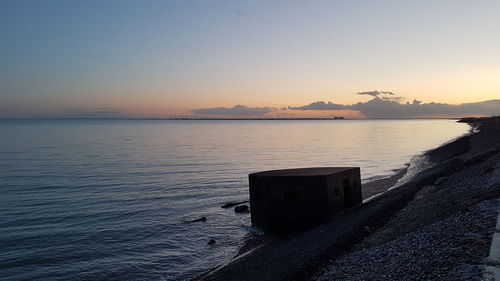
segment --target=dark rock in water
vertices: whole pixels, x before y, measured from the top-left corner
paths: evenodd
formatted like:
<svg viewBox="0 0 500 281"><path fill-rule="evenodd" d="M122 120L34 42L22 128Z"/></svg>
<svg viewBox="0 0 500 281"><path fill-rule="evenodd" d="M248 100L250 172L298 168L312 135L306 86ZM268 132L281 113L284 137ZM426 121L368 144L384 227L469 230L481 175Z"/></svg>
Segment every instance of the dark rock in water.
<svg viewBox="0 0 500 281"><path fill-rule="evenodd" d="M246 203L250 202L247 200L248 201L235 202L231 202L227 203L220 207L223 208L228 208L232 207Z"/></svg>
<svg viewBox="0 0 500 281"><path fill-rule="evenodd" d="M187 221L185 222L189 223L198 222L203 222L207 221L207 218L205 217L201 217L201 218L193 220Z"/></svg>
<svg viewBox="0 0 500 281"><path fill-rule="evenodd" d="M211 245L212 245L216 243L216 240L214 239L210 239L208 243L206 244Z"/></svg>
<svg viewBox="0 0 500 281"><path fill-rule="evenodd" d="M240 206L236 206L234 209L235 212L238 213L248 212L249 211L249 207L246 205L242 205Z"/></svg>

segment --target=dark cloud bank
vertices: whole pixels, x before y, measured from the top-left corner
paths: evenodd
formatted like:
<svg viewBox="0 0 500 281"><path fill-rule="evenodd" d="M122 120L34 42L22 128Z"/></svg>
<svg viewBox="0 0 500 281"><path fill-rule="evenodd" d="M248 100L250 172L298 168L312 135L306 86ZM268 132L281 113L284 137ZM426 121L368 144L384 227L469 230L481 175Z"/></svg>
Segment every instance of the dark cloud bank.
<svg viewBox="0 0 500 281"><path fill-rule="evenodd" d="M406 118L415 117L438 116L456 116L479 115L486 115L488 116L500 114L500 100L494 100L472 103L466 103L458 105L454 105L439 103L423 103L415 99L413 102L402 103L389 99L385 99L377 97L367 102L361 102L351 105L343 105L335 104L330 102L326 103L322 101L316 102L300 107L289 107L289 109L296 110L355 110L360 112L365 116L369 118Z"/></svg>
<svg viewBox="0 0 500 281"><path fill-rule="evenodd" d="M370 91L357 93L360 95L368 95L374 97L371 100L350 105L345 105L321 101L298 107L288 107L287 110L349 110L358 111L368 118L404 118L438 116L447 116L454 117L476 115L484 115L488 116L495 115L500 115L500 100L491 100L482 102L466 103L455 105L440 103L423 103L417 100L411 102L401 103L404 98L395 95L394 93L385 91ZM235 116L244 117L262 115L278 109L266 107L255 107L253 108L240 105L229 108L220 107L216 108L198 109L191 111L196 114L207 115Z"/></svg>

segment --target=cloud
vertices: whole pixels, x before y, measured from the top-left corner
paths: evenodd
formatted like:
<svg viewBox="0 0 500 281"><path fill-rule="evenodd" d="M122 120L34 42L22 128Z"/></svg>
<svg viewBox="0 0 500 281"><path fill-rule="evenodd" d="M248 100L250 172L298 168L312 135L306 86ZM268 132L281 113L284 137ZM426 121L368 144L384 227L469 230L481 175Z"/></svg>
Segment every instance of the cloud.
<svg viewBox="0 0 500 281"><path fill-rule="evenodd" d="M390 101L400 102L406 98L399 96L391 96L389 97L385 96L380 98L383 100Z"/></svg>
<svg viewBox="0 0 500 281"><path fill-rule="evenodd" d="M314 102L304 106L298 107L288 107L289 109L294 110L341 110L346 109L346 106L339 104L335 104L331 102L326 103L322 101L317 101L319 102Z"/></svg>
<svg viewBox="0 0 500 281"><path fill-rule="evenodd" d="M441 103L422 103L421 101L415 100L411 103L402 104L396 101L401 97L385 99L376 97L366 102L361 102L351 105L342 105L334 104L330 102L326 103L321 101L304 106L289 108L296 110L355 110L360 112L365 116L369 118L404 118L417 117L440 116L446 116L455 117L473 115L500 115L500 100L494 100L472 103L466 103L458 105L453 105Z"/></svg>
<svg viewBox="0 0 500 281"><path fill-rule="evenodd" d="M69 110L63 113L60 114L56 114L52 117L63 118L122 118L127 116L121 112L120 111L115 109L111 109L101 108L102 109L90 110Z"/></svg>
<svg viewBox="0 0 500 281"><path fill-rule="evenodd" d="M348 105L337 104L330 101L317 101L306 105L295 107L290 106L281 108L261 107L249 107L242 105L237 105L231 108L223 107L196 109L191 111L198 115L203 115L244 117L261 116L274 111L277 117L283 115L292 116L301 116L315 114L326 114L326 111L343 111L340 113L336 112L335 114L344 114L348 115L364 116L368 118L415 118L438 117L490 116L495 115L500 115L500 99L481 102L467 103L456 105L441 103L423 103L422 101L414 99L413 101L402 103L404 97L398 96L392 92L375 90L374 91L355 93L361 95L368 95L373 97L371 100ZM323 111L316 113L296 112L299 111L314 111L312 110Z"/></svg>
<svg viewBox="0 0 500 281"><path fill-rule="evenodd" d="M411 103L401 104L397 102L378 99L373 99L365 103L359 103L352 106L352 110L358 110L367 117L372 118L404 118L415 117L438 116L452 116L483 115L496 115L500 113L500 100L493 100L482 102L470 103L466 103L458 105L453 105L441 103L425 103L415 100Z"/></svg>
<svg viewBox="0 0 500 281"><path fill-rule="evenodd" d="M394 95L394 93L393 92L385 91L381 91L375 90L373 91L359 92L356 94L361 95L369 95L378 98L378 96L383 95Z"/></svg>
<svg viewBox="0 0 500 281"><path fill-rule="evenodd" d="M247 13L245 9L235 8L237 9L232 9L231 12L238 17L246 17L247 15Z"/></svg>
<svg viewBox="0 0 500 281"><path fill-rule="evenodd" d="M193 113L201 115L213 115L234 116L257 116L265 114L270 112L276 110L276 109L268 107L249 107L242 105L237 105L230 108L222 107L210 108L198 109L192 110Z"/></svg>

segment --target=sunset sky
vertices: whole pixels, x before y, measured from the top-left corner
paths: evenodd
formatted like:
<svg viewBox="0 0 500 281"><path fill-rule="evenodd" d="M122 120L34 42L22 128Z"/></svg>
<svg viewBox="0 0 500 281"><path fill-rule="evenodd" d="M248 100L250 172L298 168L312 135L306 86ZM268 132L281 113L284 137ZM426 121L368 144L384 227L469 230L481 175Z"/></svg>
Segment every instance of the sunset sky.
<svg viewBox="0 0 500 281"><path fill-rule="evenodd" d="M500 0L398 1L218 1L214 0L144 1L60 1L38 0L28 1L0 1L0 118L24 117L81 116L165 117L178 116L221 116L206 109L223 108L222 116L233 116L230 110L255 109L254 113L242 115L283 117L343 115L357 117L377 117L361 106L329 111L303 110L303 106L319 101L350 106L359 102L366 103L374 98L388 102L409 103L402 111L432 102L451 104L471 103L500 99ZM424 115L439 117L457 114L461 111L438 112L427 108ZM356 93L388 90L394 94L382 96Z"/></svg>

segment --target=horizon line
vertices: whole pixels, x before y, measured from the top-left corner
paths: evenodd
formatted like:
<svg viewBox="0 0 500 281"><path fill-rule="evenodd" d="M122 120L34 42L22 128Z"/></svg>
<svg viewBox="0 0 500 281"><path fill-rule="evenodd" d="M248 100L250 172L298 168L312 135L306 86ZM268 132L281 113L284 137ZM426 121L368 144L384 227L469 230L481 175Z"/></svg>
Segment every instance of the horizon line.
<svg viewBox="0 0 500 281"><path fill-rule="evenodd" d="M30 117L8 118L0 118L0 121L17 120L190 120L197 121L208 120L206 121L215 120L227 121L236 120L241 120L256 121L260 120L264 121L269 120L330 120L334 121L363 120L459 120L465 118L475 118L474 116L454 117L400 117L382 118L384 117L376 118L351 118L338 116L340 117L322 117L300 118L261 118L257 117L247 118L210 118L188 117ZM494 117L493 115L488 117Z"/></svg>

